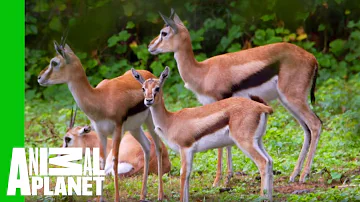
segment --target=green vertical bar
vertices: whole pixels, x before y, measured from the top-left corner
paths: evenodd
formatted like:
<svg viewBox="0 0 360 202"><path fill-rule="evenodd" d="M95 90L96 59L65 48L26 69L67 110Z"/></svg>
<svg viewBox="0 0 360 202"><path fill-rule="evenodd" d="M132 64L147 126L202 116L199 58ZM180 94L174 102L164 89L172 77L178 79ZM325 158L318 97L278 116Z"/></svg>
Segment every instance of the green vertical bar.
<svg viewBox="0 0 360 202"><path fill-rule="evenodd" d="M1 62L1 94L0 99L1 113L0 117L1 131L1 159L2 163L0 167L0 201L8 202L9 201L24 201L24 197L20 195L19 189L17 192L17 196L6 196L7 192L8 179L12 153L12 148L17 147L24 147L24 93L25 89L24 86L25 54L24 56L25 48L25 0L16 0L14 1L2 1L0 8L1 30L0 28L1 42L0 54Z"/></svg>

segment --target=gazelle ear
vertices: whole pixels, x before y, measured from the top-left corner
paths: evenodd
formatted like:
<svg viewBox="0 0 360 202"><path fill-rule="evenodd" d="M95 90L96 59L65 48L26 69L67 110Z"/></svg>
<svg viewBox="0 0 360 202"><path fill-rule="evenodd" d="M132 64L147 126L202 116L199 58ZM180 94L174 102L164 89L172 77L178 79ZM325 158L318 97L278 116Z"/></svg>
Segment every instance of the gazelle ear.
<svg viewBox="0 0 360 202"><path fill-rule="evenodd" d="M131 68L132 74L137 81L141 84L143 84L145 81L143 77L133 68Z"/></svg>
<svg viewBox="0 0 360 202"><path fill-rule="evenodd" d="M174 17L173 19L176 24L179 24L183 26L185 25L183 23L177 14L175 12Z"/></svg>
<svg viewBox="0 0 360 202"><path fill-rule="evenodd" d="M66 44L64 50L66 51L64 52L70 53L74 53L71 48L70 48L68 44Z"/></svg>
<svg viewBox="0 0 360 202"><path fill-rule="evenodd" d="M66 63L69 63L70 61L70 57L67 55L65 50L64 47L60 46L56 41L54 41L54 45L56 52L60 55L65 59Z"/></svg>
<svg viewBox="0 0 360 202"><path fill-rule="evenodd" d="M86 126L82 127L79 131L79 135L81 135L81 136L86 134L90 132L91 132L91 126Z"/></svg>
<svg viewBox="0 0 360 202"><path fill-rule="evenodd" d="M162 73L161 73L160 78L160 82L162 85L164 81L165 83L165 81L169 75L170 71L170 69L167 65Z"/></svg>
<svg viewBox="0 0 360 202"><path fill-rule="evenodd" d="M179 31L178 30L175 22L173 22L175 21L171 19L171 17L170 18L165 16L160 12L159 13L160 15L164 21L166 25L171 27L175 34ZM172 16L174 14L170 15ZM173 9L172 12L173 14Z"/></svg>

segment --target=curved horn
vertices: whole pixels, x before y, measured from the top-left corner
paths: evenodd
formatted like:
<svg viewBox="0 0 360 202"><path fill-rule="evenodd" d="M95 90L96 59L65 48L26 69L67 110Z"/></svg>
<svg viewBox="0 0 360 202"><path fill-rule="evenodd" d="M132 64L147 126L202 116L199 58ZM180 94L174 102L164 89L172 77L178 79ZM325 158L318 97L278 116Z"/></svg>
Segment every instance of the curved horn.
<svg viewBox="0 0 360 202"><path fill-rule="evenodd" d="M169 17L171 19L173 19L175 13L173 8L171 8L171 13Z"/></svg>
<svg viewBox="0 0 360 202"><path fill-rule="evenodd" d="M74 127L76 117L77 113L77 106L75 106L75 114L74 111L74 107L72 108L70 120L69 127L70 129Z"/></svg>

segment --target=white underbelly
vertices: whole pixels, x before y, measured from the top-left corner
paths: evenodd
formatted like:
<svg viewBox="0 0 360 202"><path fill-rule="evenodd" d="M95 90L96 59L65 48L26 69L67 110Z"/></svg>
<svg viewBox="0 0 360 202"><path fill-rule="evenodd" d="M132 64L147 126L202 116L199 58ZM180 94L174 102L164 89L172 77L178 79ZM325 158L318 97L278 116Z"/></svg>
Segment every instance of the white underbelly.
<svg viewBox="0 0 360 202"><path fill-rule="evenodd" d="M91 124L94 129L97 133L98 135L107 136L112 136L115 129L115 122L111 121L113 120L108 120L104 119L106 120L102 120L92 121L91 119Z"/></svg>
<svg viewBox="0 0 360 202"><path fill-rule="evenodd" d="M216 133L209 134L203 137L192 145L193 148L195 152L200 152L205 151L210 149L219 148L227 146L234 145L235 144L233 140L230 138L228 130L229 129L227 125L226 127L223 128L215 132Z"/></svg>
<svg viewBox="0 0 360 202"><path fill-rule="evenodd" d="M249 95L254 95L258 96L268 102L269 101L273 100L278 98L277 85L278 76L274 76L273 78L259 86L243 90L233 93L232 97L244 97L249 98Z"/></svg>
<svg viewBox="0 0 360 202"><path fill-rule="evenodd" d="M126 120L124 121L123 126L123 131L130 131L139 128L145 121L149 114L149 110L147 109L143 111L132 116L128 116Z"/></svg>
<svg viewBox="0 0 360 202"><path fill-rule="evenodd" d="M184 87L192 91L196 96L198 101L203 105L209 104L215 102L216 100L212 97L202 94L199 93L187 83L185 83Z"/></svg>

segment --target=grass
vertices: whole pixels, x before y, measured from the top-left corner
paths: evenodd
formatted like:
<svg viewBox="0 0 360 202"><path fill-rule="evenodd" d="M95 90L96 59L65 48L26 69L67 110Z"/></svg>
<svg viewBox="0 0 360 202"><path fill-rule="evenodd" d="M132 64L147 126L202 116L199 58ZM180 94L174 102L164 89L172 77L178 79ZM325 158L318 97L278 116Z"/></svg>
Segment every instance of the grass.
<svg viewBox="0 0 360 202"><path fill-rule="evenodd" d="M313 107L323 122L322 132L315 157L310 178L305 184L293 183L288 183L288 179L294 167L303 142L303 131L290 114L277 102L270 103L276 112L269 117L267 132L263 139L265 147L274 161L274 170L277 174L274 178L274 201L360 201L360 135L360 75L358 74L348 81L337 79L330 79L319 85L316 94L317 102ZM254 163L239 150L233 147L233 164L235 175L225 190L223 180L220 188L213 188L212 184L215 176L217 155L215 150L210 150L206 152L195 154L193 169L190 184L190 201L261 201L262 198L258 196L260 183L258 172ZM68 98L63 101L49 101L27 100L25 110L26 122L25 147L55 147L60 146L62 137L64 133L70 112L71 102ZM179 178L180 160L178 154L169 150L172 166L171 173L164 175L164 188L166 201L178 201L180 186ZM138 201L141 187L141 175L120 180L120 191L122 201ZM26 201L82 201L93 200L95 196L88 197L78 196L39 196L35 197L26 197ZM177 99L173 96L168 95L166 99L168 108L172 110L192 106L199 105L192 96L188 101L186 97ZM157 200L157 175L149 175L147 199L153 201ZM111 177L107 177L105 184L105 196L108 201L112 201L114 196L114 185ZM84 113L79 113L77 120L78 125L89 124Z"/></svg>

